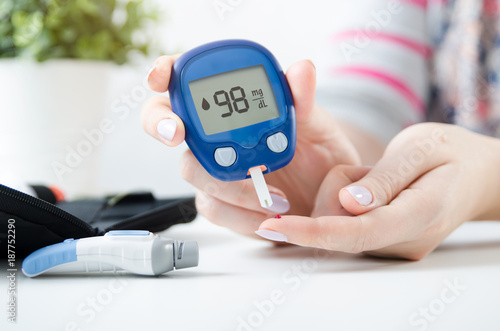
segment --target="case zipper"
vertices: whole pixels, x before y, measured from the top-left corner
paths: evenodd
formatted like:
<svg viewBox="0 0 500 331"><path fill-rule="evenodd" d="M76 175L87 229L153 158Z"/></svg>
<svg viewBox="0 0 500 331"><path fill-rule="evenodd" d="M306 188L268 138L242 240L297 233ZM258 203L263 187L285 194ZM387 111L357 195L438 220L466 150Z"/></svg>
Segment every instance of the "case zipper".
<svg viewBox="0 0 500 331"><path fill-rule="evenodd" d="M89 236L93 236L96 235L96 230L93 229L93 227L76 217L68 213L54 205L43 200L36 198L24 193L10 188L6 186L0 184L0 196L3 195L24 203L33 208L41 209L78 227L88 233Z"/></svg>

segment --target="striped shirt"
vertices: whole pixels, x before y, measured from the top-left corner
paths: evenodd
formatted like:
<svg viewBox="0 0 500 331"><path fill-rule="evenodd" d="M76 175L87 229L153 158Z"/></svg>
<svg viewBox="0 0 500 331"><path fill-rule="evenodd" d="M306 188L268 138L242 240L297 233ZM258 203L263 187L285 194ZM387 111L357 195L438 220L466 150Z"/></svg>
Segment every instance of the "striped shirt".
<svg viewBox="0 0 500 331"><path fill-rule="evenodd" d="M340 29L331 36L329 41L332 46L327 54L329 69L318 78L318 103L332 110L335 116L353 122L386 142L405 127L418 122L433 121L457 124L477 132L500 137L500 98L498 78L500 71L500 47L498 11L500 0L358 0L349 2L346 13L354 13L346 16L345 22L336 22Z"/></svg>

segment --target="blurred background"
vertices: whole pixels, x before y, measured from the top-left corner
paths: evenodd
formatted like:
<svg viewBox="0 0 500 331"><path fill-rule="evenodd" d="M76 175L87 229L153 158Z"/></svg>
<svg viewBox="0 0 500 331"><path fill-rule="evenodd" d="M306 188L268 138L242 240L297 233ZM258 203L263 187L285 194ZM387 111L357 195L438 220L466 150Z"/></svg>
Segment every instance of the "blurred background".
<svg viewBox="0 0 500 331"><path fill-rule="evenodd" d="M187 146L167 148L143 132L140 123L140 109L146 99L155 94L146 87L145 76L157 55L180 53L207 42L230 38L250 39L262 44L274 53L284 70L300 59L313 59L318 70L320 86L331 44L328 37L348 18L349 11L344 0L290 2L285 0L189 0L124 1L104 0L31 0L0 0L0 183L26 182L58 185L71 198L137 190L150 190L159 196L174 196L192 194L195 190L179 177L179 158Z"/></svg>

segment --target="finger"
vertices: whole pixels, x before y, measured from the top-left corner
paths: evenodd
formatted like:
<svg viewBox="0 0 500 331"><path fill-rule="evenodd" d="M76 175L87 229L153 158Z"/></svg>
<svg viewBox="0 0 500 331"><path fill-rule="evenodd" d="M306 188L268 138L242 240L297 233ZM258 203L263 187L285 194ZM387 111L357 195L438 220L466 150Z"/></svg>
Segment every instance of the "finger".
<svg viewBox="0 0 500 331"><path fill-rule="evenodd" d="M424 236L433 236L428 234L429 229L435 225L434 221L441 218L437 213L441 208L439 199L423 189L435 182L435 176L429 176L421 185L405 190L389 205L380 207L358 216L327 216L315 218L292 216L284 216L280 219L268 219L261 224L257 233L266 238L300 245L353 253L380 250L391 246L413 241L417 239L417 244ZM422 250L415 251L413 255L407 250L408 255L403 255L395 250L391 255L412 259L418 259ZM439 226L435 226L435 232L443 232ZM432 241L431 250L436 246ZM385 249L385 254L390 253Z"/></svg>
<svg viewBox="0 0 500 331"><path fill-rule="evenodd" d="M183 155L181 159L181 176L190 183L200 190L226 203L250 210L258 211L267 215L280 214L285 213L291 208L284 192L273 186L267 185L273 201L273 205L266 209L261 206L256 192L253 183L250 179L231 182L226 182L215 179L207 172L189 149Z"/></svg>
<svg viewBox="0 0 500 331"><path fill-rule="evenodd" d="M314 108L316 77L316 70L314 64L309 60L303 60L294 64L287 70L286 75L293 96L296 114L298 124L308 121L312 114Z"/></svg>
<svg viewBox="0 0 500 331"><path fill-rule="evenodd" d="M171 71L173 65L175 61L179 58L180 54L176 55L170 56L162 56L156 59L153 65L149 71L147 75L147 79L149 87L154 91L163 93L167 91L170 79Z"/></svg>
<svg viewBox="0 0 500 331"><path fill-rule="evenodd" d="M162 96L155 96L148 100L143 106L141 114L141 121L143 129L150 135L168 146L176 146L182 143L185 138L185 128L181 119L172 111L169 98Z"/></svg>
<svg viewBox="0 0 500 331"><path fill-rule="evenodd" d="M404 189L417 179L431 170L446 162L444 154L439 147L440 142L423 137L419 137L401 144L393 148L389 146L381 160L377 163L369 173L358 181L342 189L339 194L340 201L343 207L352 214L359 215L389 203Z"/></svg>
<svg viewBox="0 0 500 331"><path fill-rule="evenodd" d="M345 186L359 180L369 172L371 168L369 167L360 167L344 165L338 165L331 169L323 181L318 191L314 208L311 214L312 217L329 216L350 216L352 214L345 210L340 203L339 196L339 191Z"/></svg>
<svg viewBox="0 0 500 331"><path fill-rule="evenodd" d="M250 210L237 206L229 204L218 199L205 192L198 190L196 196L196 207L199 213L213 223L220 226L228 228L238 233L258 239L263 239L254 233L259 227L262 222L268 215L256 211Z"/></svg>
<svg viewBox="0 0 500 331"><path fill-rule="evenodd" d="M295 216L284 216L280 219L269 219L263 222L256 233L268 239L292 243L297 245L353 253L357 253L369 250L374 250L401 242L410 237L410 231L402 225L408 223L393 221L404 214L397 209L391 209L387 205L363 215L355 216L325 216L314 218Z"/></svg>

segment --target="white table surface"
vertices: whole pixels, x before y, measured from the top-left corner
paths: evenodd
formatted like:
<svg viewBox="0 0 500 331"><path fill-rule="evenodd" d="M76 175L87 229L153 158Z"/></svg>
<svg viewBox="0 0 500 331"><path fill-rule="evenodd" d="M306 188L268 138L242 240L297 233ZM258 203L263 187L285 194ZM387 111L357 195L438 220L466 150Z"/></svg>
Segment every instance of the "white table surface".
<svg viewBox="0 0 500 331"><path fill-rule="evenodd" d="M248 239L211 224L203 218L198 218L195 222L165 231L162 235L178 239L197 240L200 247L200 267L171 272L160 277L144 277L132 275L54 276L28 279L19 272L17 276L17 324L7 324L6 309L1 308L0 330L265 330L500 330L500 222L469 223L461 227L432 254L420 262L411 262L376 259L365 256L336 253L324 258L324 251L292 246L277 248L267 242ZM7 304L6 270L1 273L1 304ZM422 325L425 320L421 309L427 309L427 325ZM257 307L256 303L265 308L262 313ZM270 298L274 298L276 303L270 306Z"/></svg>

